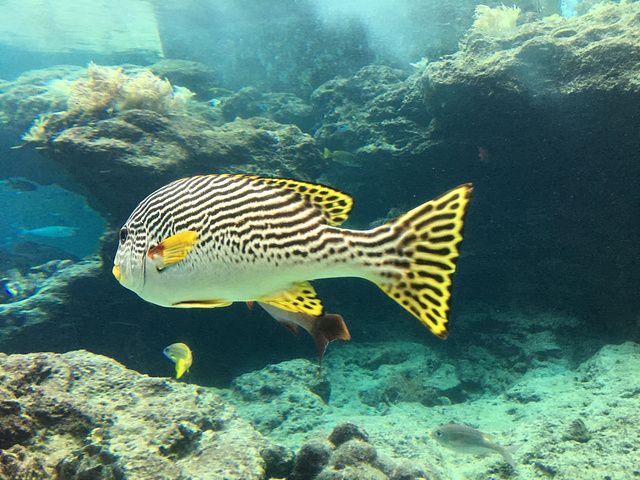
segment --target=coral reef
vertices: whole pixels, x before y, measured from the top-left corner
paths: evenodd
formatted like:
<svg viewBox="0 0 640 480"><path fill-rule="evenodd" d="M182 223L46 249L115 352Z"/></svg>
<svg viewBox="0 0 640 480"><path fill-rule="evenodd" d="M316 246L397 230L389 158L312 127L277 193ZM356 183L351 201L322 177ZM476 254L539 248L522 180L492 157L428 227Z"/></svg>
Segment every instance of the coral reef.
<svg viewBox="0 0 640 480"><path fill-rule="evenodd" d="M191 174L237 172L314 179L320 174L326 162L312 138L293 125L283 124L265 117L294 121L301 120L310 110L298 99L275 94L266 95L269 113L250 119L235 118L225 123L216 119L221 108L192 100L190 91L172 85L142 68L105 67L90 65L88 69L56 69L37 71L0 86L0 111L15 128L32 122L22 139L67 167L80 184L84 185L105 214L126 215L132 204L140 201L141 192L152 189L160 182ZM119 193L108 185L120 184Z"/></svg>
<svg viewBox="0 0 640 480"><path fill-rule="evenodd" d="M331 395L321 410L306 409L302 398L314 395L309 389L303 394L305 382L311 379L311 366L305 368L301 361L285 362L241 377L243 385L251 378L254 386L246 400L233 392L230 397L241 415L259 428L263 418L280 418L278 427L267 434L268 439L297 451L289 479L302 480L343 478L354 479L420 478L458 480L474 478L512 478L514 474L506 463L498 457L478 457L444 450L428 437L429 430L451 421L468 424L492 433L498 443L506 445L525 443L514 457L518 477L526 480L548 475L564 478L598 479L608 475L612 478L624 478L636 470L632 441L639 414L636 407L639 385L635 372L640 354L640 345L629 342L622 345L604 347L574 369L561 365L556 358L542 359L521 376L503 387L502 394L488 390L462 402L428 407L409 397L374 410L361 403L355 392L374 388L376 382L402 372L406 366L400 360L414 357L420 347L416 345L387 343L364 345L341 345L331 349L325 360L326 381L331 384ZM487 364L475 375L492 375L497 366ZM437 371L447 361L434 356L432 360ZM366 366L380 371L374 376L367 373ZM423 372L421 376L424 383L430 382L429 373ZM461 362L455 366L460 372L468 367ZM258 379L265 382L258 388Z"/></svg>
<svg viewBox="0 0 640 480"><path fill-rule="evenodd" d="M43 144L59 133L60 128L75 122L86 122L112 116L122 111L135 109L152 111L164 116L184 113L186 105L194 94L186 88L172 86L168 80L157 77L151 71L144 69L129 69L125 71L123 67L105 67L91 63L80 78L72 81L60 79L54 80L49 84L49 89L57 96L66 98L66 110L40 114L26 133L21 137L25 142Z"/></svg>

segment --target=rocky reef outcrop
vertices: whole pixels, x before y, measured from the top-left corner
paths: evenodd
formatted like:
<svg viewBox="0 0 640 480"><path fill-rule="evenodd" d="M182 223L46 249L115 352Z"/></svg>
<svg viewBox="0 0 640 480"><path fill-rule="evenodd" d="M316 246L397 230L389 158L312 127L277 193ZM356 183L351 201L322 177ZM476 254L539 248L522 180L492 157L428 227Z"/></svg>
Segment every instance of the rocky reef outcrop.
<svg viewBox="0 0 640 480"><path fill-rule="evenodd" d="M140 67L103 67L92 64L87 68L62 67L26 73L13 82L3 82L0 86L0 118L17 133L23 131L21 148L35 148L67 169L77 182L87 188L93 205L109 218L114 214L121 218L142 198L140 191L149 193L160 185L184 176L209 173L241 173L313 179L320 174L325 161L311 137L292 124L283 124L266 117L295 120L305 113L296 114L296 102L290 99L291 109L279 104L280 97L271 102L273 112L251 118L239 118L250 106L232 114L233 96L225 109L194 99L191 91ZM190 85L202 80L202 71L197 69L184 70L180 76L171 71L172 64L165 62L155 66L157 72L166 72Z"/></svg>
<svg viewBox="0 0 640 480"><path fill-rule="evenodd" d="M161 378L151 378L126 369L113 360L83 351L76 351L60 355L43 353L8 356L0 353L0 478L14 480L18 478L97 479L159 479L192 478L212 479L231 478L262 479L268 467L259 452L270 447L269 442L235 414L234 408L209 390Z"/></svg>
<svg viewBox="0 0 640 480"><path fill-rule="evenodd" d="M295 445L297 454L290 447L276 445L251 427L225 398L230 393L135 373L111 359L84 351L76 351L63 354L39 353L24 355L0 355L0 480L27 478L70 480L88 478L99 480L198 478L204 480L286 478L290 480L323 480L339 478L347 480L411 480L420 478L441 479L428 463L395 460L379 452L365 431L352 422L341 422L333 427L330 434L302 420L327 413L302 408L292 392L296 389L279 382L278 370L293 383L305 382L304 365L286 364L269 366L266 370L236 379L234 389L248 402L260 398L273 397L273 391L288 389L281 402L268 405L275 415L289 415L287 423L292 426L297 420L305 434ZM328 383L323 379L307 386L328 401ZM255 415L251 420L258 429L264 429L263 421ZM288 400L292 407L286 413L279 408ZM297 386L298 396L302 395L302 386ZM297 408L299 416L290 415Z"/></svg>
<svg viewBox="0 0 640 480"><path fill-rule="evenodd" d="M32 267L24 274L17 269L10 269L1 280L4 292L3 301L0 305L0 342L4 342L16 334L32 326L50 320L53 316L61 314L62 304L70 295L69 286L75 279L95 275L102 270L102 260L97 256L75 263L71 260L52 260L44 264Z"/></svg>

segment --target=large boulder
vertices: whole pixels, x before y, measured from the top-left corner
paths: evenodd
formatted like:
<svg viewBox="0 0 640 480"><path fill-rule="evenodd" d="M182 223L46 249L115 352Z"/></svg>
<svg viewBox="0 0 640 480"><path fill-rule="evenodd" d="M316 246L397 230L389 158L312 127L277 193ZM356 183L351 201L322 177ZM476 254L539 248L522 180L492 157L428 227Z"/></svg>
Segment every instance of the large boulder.
<svg viewBox="0 0 640 480"><path fill-rule="evenodd" d="M125 478L135 480L189 478L212 479L232 478L265 479L267 466L260 452L272 450L271 444L236 414L233 407L208 389L163 378L152 378L127 369L111 359L81 350L63 354L41 353L8 356L0 353L0 479L6 480L18 478L99 479Z"/></svg>

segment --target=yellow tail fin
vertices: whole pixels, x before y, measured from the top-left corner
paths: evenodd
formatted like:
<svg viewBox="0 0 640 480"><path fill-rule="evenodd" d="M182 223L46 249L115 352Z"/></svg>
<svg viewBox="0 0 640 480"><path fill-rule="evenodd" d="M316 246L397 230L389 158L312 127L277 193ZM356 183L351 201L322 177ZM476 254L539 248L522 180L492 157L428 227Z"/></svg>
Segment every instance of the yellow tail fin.
<svg viewBox="0 0 640 480"><path fill-rule="evenodd" d="M394 275L392 280L380 281L376 282L383 291L414 315L437 336L444 339L448 336L447 325L451 292L452 276L455 270L464 224L465 217L472 190L471 184L464 184L414 209L388 224L391 229L402 231L395 246L396 253L406 260L406 267L401 275Z"/></svg>

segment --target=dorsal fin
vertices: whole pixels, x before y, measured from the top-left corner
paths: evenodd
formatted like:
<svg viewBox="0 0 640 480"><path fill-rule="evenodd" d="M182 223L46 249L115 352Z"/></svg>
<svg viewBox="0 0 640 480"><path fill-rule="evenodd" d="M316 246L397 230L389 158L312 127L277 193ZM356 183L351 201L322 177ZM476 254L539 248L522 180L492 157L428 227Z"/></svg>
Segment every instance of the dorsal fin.
<svg viewBox="0 0 640 480"><path fill-rule="evenodd" d="M349 195L334 189L321 185L293 180L285 179L276 179L266 178L265 180L268 185L272 185L291 190L299 194L315 208L321 211L328 224L335 226L339 225L346 220L353 206L353 200Z"/></svg>
<svg viewBox="0 0 640 480"><path fill-rule="evenodd" d="M326 221L329 225L336 226L344 222L347 218L353 206L353 199L348 195L342 192L326 186L307 182L287 179L259 177L257 176L245 176L249 178L263 181L267 185L290 190L298 194L314 208L321 212Z"/></svg>

